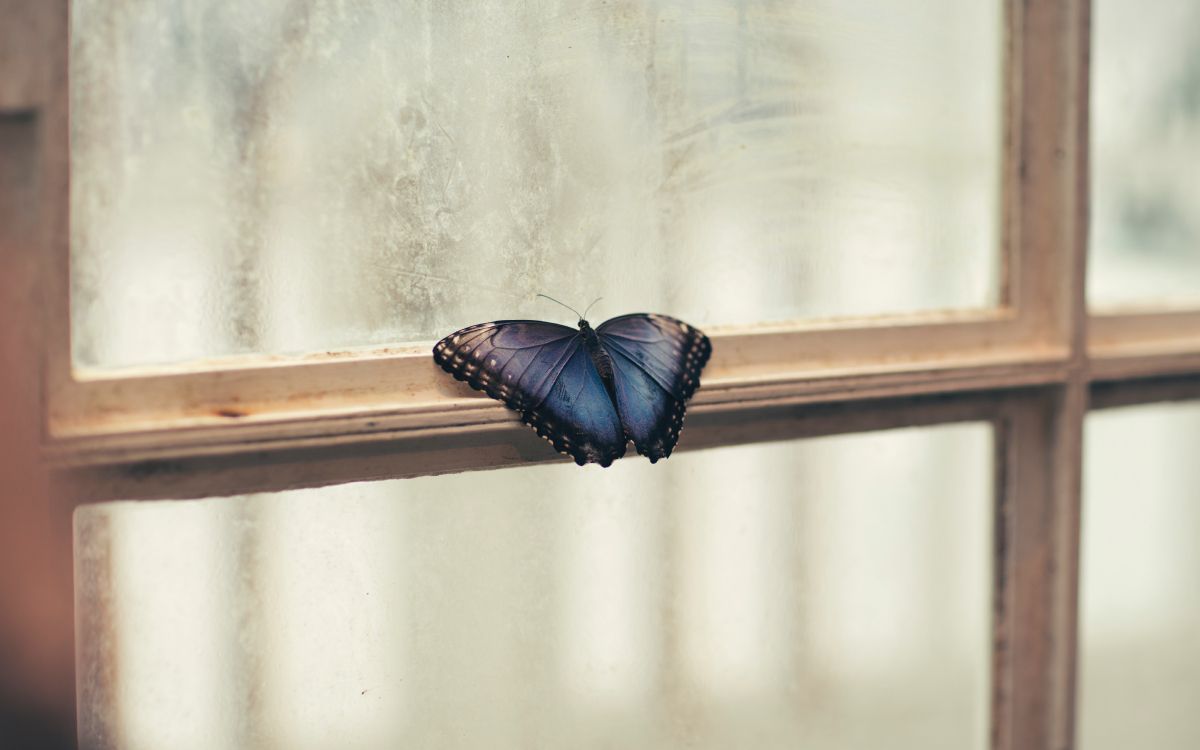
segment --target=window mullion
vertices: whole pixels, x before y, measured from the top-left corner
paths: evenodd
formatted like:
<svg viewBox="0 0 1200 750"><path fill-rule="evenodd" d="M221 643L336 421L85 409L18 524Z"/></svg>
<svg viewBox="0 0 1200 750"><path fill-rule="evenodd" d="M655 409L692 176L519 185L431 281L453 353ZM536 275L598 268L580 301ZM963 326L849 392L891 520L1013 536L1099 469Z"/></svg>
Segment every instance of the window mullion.
<svg viewBox="0 0 1200 750"><path fill-rule="evenodd" d="M1078 569L1083 424L1088 398L1086 278L1088 183L1088 138L1089 0L1071 0L1060 3L1011 3L1015 44L1013 85L1020 156L1014 199L1019 270L1015 303L1021 316L1032 316L1043 340L1068 352L1066 378L1042 395L1015 402L1002 430L998 505L996 663L993 745L1004 750L1072 747L1074 734Z"/></svg>
<svg viewBox="0 0 1200 750"><path fill-rule="evenodd" d="M993 716L993 747L999 750L1027 750L1071 747L1074 723L1081 441L1087 395L1080 382L1010 399L999 432L996 565L995 662Z"/></svg>

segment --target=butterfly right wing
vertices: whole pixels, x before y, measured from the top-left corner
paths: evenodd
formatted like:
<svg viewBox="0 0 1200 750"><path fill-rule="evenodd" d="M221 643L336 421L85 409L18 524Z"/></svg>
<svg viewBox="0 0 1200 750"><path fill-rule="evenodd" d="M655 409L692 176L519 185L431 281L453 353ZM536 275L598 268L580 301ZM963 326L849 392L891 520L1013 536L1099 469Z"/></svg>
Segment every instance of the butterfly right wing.
<svg viewBox="0 0 1200 750"><path fill-rule="evenodd" d="M686 411L686 403L699 385L699 376L711 353L711 342L701 331L677 319L658 314L636 313L607 320L597 328L597 333L613 364L616 404L627 435L634 443L635 448L652 462L670 456L679 438Z"/></svg>
<svg viewBox="0 0 1200 750"><path fill-rule="evenodd" d="M523 421L531 426L560 452L571 456L580 465L591 462L607 466L626 452L626 441L617 413L578 331L561 325L539 321L498 321L474 325L456 332L438 342L433 351L435 362L456 378L502 402L519 413Z"/></svg>

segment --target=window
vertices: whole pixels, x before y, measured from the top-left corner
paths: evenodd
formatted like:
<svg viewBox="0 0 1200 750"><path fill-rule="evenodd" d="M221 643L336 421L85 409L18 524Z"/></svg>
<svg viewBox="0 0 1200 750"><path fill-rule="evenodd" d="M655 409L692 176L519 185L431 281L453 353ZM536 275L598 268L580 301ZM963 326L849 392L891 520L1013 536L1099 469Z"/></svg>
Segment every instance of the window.
<svg viewBox="0 0 1200 750"><path fill-rule="evenodd" d="M1156 158L1154 180L1131 179L1113 97L1136 73L1104 62L1105 50L1143 43L1120 22L1123 1L928 3L870 12L833 3L562 8L521 11L485 3L469 14L424 2L400 23L390 4L266 3L235 11L165 1L146 7L78 0L23 6L53 42L30 54L50 74L9 85L12 127L37 143L40 197L38 261L46 270L46 452L74 493L78 582L80 735L84 745L320 741L328 735L441 742L677 744L870 743L873 729L914 747L1052 748L1093 741L1104 696L1103 621L1084 620L1082 700L1076 694L1076 620L1094 614L1080 555L1082 471L1104 447L1105 407L1193 398L1200 361L1200 313L1186 287L1188 184L1173 150ZM509 315L546 316L528 299L535 290L674 312L709 330L715 347L677 456L664 467L629 459L605 471L550 465L556 456L500 406L450 383L429 363L428 340L459 325ZM1196 142L1188 62L1160 82L1181 154ZM1183 284L1177 296L1149 283L1128 310L1114 262L1163 268L1149 276ZM1156 12L1187 61L1186 4ZM324 674L337 695L283 690L305 668ZM460 648L487 624L510 628L501 647ZM152 716L186 702L196 723L164 727ZM155 652L164 622L189 639L189 648ZM157 671L178 658L177 693L154 692ZM414 699L400 684L419 675L439 691ZM334 631L343 610L345 636L313 645L305 632ZM898 529L927 542L918 558L899 547ZM208 554L209 571L178 562L187 550ZM141 546L123 542L140 527L158 530ZM232 612L201 628L188 613ZM405 637L379 639L385 623L409 628ZM201 594L173 600L165 579ZM358 597L328 581L369 583ZM144 499L191 499L187 504L120 504ZM461 722L461 707L481 709L478 722ZM405 710L436 718L406 726Z"/></svg>
<svg viewBox="0 0 1200 750"><path fill-rule="evenodd" d="M89 685L86 722L135 746L246 746L265 739L291 747L433 745L486 746L726 746L750 735L773 747L809 742L830 748L868 745L984 747L989 732L992 438L991 424L980 421L683 451L668 462L619 461L608 471L582 471L572 464L544 465L179 503L104 503L80 509L81 608L114 615L113 627L89 632L89 667L109 667L122 677ZM872 472L854 470L865 458Z"/></svg>
<svg viewBox="0 0 1200 750"><path fill-rule="evenodd" d="M1080 746L1094 748L1127 746L1132 740L1170 748L1194 746L1200 737L1200 728L1187 716L1195 701L1195 675L1200 672L1200 645L1195 636L1200 616L1192 575L1197 567L1195 470L1186 458L1195 455L1200 430L1198 402L1141 404L1089 414L1086 426L1085 481L1080 620L1081 624Z"/></svg>

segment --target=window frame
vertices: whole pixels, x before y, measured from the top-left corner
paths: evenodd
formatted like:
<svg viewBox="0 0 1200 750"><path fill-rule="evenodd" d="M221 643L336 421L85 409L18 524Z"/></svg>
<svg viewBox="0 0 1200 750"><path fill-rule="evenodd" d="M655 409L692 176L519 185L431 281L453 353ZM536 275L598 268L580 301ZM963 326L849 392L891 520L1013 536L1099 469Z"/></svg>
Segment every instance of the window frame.
<svg viewBox="0 0 1200 750"><path fill-rule="evenodd" d="M327 443L423 440L432 435L467 441L516 418L498 404L444 378L429 357L431 343L290 357L232 357L216 361L114 371L81 370L72 365L70 341L69 162L67 86L58 84L47 92L45 129L47 203L60 230L51 238L48 290L46 447L58 466L111 465ZM1005 113L1002 166L999 302L994 308L836 321L808 321L710 329L714 352L690 414L733 408L754 409L801 402L1059 382L1070 359L1068 309L1057 302L1054 280L1070 273L1069 237L1054 236L1058 215L1071 215L1070 164L1060 158L1047 176L1028 166L1044 163L1043 152L1067 153L1072 145L1067 113L1056 105L1053 133L1024 115L1031 90L1065 101L1058 76L1047 78L1054 85L1026 86L1022 69L1039 70L1057 54L1045 33L1032 34L1019 4L1009 3L1004 28ZM57 0L59 37L52 46L56 81L67 80L67 0Z"/></svg>
<svg viewBox="0 0 1200 750"><path fill-rule="evenodd" d="M692 406L680 449L979 419L993 423L996 436L996 521L991 746L997 750L1072 747L1074 736L1076 637L1083 418L1088 409L1200 395L1200 310L1103 312L1088 314L1085 299L1088 192L1090 0L1005 1L1005 96L1000 301L994 310L711 330L715 354ZM64 516L83 503L113 499L201 497L528 464L557 458L501 405L447 381L431 362L428 344L297 357L261 357L113 373L77 371L72 367L69 324L69 0L0 0L16 21L0 37L27 40L0 73L0 116L31 129L36 140L36 229L25 250L43 271L43 451L65 493Z"/></svg>

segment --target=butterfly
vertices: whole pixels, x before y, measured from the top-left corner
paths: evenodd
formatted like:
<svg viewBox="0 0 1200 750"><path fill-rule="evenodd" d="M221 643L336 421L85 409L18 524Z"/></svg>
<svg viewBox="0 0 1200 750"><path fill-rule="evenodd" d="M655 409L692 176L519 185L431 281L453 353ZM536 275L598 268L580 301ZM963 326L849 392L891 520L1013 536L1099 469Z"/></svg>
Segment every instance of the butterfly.
<svg viewBox="0 0 1200 750"><path fill-rule="evenodd" d="M606 467L625 454L629 441L653 463L670 456L678 440L687 401L699 386L699 375L712 353L710 341L701 331L676 318L652 313L633 313L612 318L593 329L584 316L579 314L578 330L555 323L532 320L506 320L477 324L457 331L439 341L432 350L435 362L456 378L506 404L559 452L572 457L577 464L596 463Z"/></svg>

